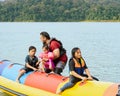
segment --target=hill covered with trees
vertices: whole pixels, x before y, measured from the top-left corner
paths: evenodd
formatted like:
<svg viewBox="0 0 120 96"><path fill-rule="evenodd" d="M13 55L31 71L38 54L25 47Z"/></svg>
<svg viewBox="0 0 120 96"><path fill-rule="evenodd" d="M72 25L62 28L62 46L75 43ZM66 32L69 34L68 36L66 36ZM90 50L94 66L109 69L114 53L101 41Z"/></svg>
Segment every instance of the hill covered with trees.
<svg viewBox="0 0 120 96"><path fill-rule="evenodd" d="M4 1L0 1L0 22L21 22L27 21L28 23L29 21L32 22L67 22L78 21L76 22L83 21L100 21L104 20L113 21L120 21L120 0L2 0Z"/></svg>

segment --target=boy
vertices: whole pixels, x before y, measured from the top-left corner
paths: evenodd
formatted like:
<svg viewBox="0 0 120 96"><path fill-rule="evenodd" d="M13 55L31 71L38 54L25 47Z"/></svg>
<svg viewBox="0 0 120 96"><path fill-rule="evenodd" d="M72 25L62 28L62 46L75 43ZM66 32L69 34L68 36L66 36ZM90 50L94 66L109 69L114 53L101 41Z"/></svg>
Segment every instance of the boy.
<svg viewBox="0 0 120 96"><path fill-rule="evenodd" d="M25 67L21 69L18 76L16 80L16 82L19 82L20 77L25 73L32 71L37 71L38 69L39 62L37 57L35 56L36 50L37 49L33 46L30 46L29 49L29 55L26 56L25 61Z"/></svg>

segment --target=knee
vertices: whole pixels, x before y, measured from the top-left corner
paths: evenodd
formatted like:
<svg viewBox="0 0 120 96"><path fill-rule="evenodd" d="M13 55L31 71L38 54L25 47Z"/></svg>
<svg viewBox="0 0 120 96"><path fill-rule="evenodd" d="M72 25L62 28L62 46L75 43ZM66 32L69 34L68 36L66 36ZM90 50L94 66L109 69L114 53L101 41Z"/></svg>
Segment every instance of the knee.
<svg viewBox="0 0 120 96"><path fill-rule="evenodd" d="M62 68L55 68L55 71L53 71L57 74L61 75L61 74L63 70Z"/></svg>
<svg viewBox="0 0 120 96"><path fill-rule="evenodd" d="M72 87L76 84L75 83L70 82L70 86Z"/></svg>
<svg viewBox="0 0 120 96"><path fill-rule="evenodd" d="M23 74L27 71L24 70L20 70L20 73Z"/></svg>

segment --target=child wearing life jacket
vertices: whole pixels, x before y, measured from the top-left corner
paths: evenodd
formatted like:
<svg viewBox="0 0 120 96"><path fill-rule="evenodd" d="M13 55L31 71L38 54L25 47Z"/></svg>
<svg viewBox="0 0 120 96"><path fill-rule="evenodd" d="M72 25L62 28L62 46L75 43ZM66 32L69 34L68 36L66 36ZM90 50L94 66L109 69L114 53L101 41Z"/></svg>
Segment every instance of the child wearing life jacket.
<svg viewBox="0 0 120 96"><path fill-rule="evenodd" d="M91 76L90 72L83 58L82 57L80 49L78 47L74 47L76 48L73 48L71 54L72 52L72 57L69 61L69 63L70 77L69 82L64 85L63 87L58 90L57 90L56 94L59 94L65 90L74 86L78 81L85 82L87 80L94 80L92 79L99 80L96 78ZM84 70L85 72L87 74L84 74Z"/></svg>
<svg viewBox="0 0 120 96"><path fill-rule="evenodd" d="M52 73L55 67L54 62L53 64L53 60L54 56L52 52L49 52L49 48L45 43L42 48L43 52L44 53L40 53L39 57L41 62L40 65L41 72L42 70L44 72L49 69L50 71L51 69Z"/></svg>

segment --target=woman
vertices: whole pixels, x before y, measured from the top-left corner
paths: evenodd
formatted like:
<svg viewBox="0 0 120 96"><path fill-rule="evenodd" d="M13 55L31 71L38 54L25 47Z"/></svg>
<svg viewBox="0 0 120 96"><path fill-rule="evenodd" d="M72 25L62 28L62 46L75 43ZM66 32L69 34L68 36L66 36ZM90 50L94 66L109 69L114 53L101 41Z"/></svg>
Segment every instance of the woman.
<svg viewBox="0 0 120 96"><path fill-rule="evenodd" d="M85 62L83 58L82 57L80 49L78 47L74 47L76 48L73 48L71 54L72 52L72 57L69 61L69 63L70 77L69 82L65 84L62 88L61 88L55 93L59 94L65 90L66 89L70 88L75 85L78 81L85 82L87 80L93 80L94 79L98 81L99 80L95 78L91 76L91 75ZM84 73L85 70L86 76Z"/></svg>

